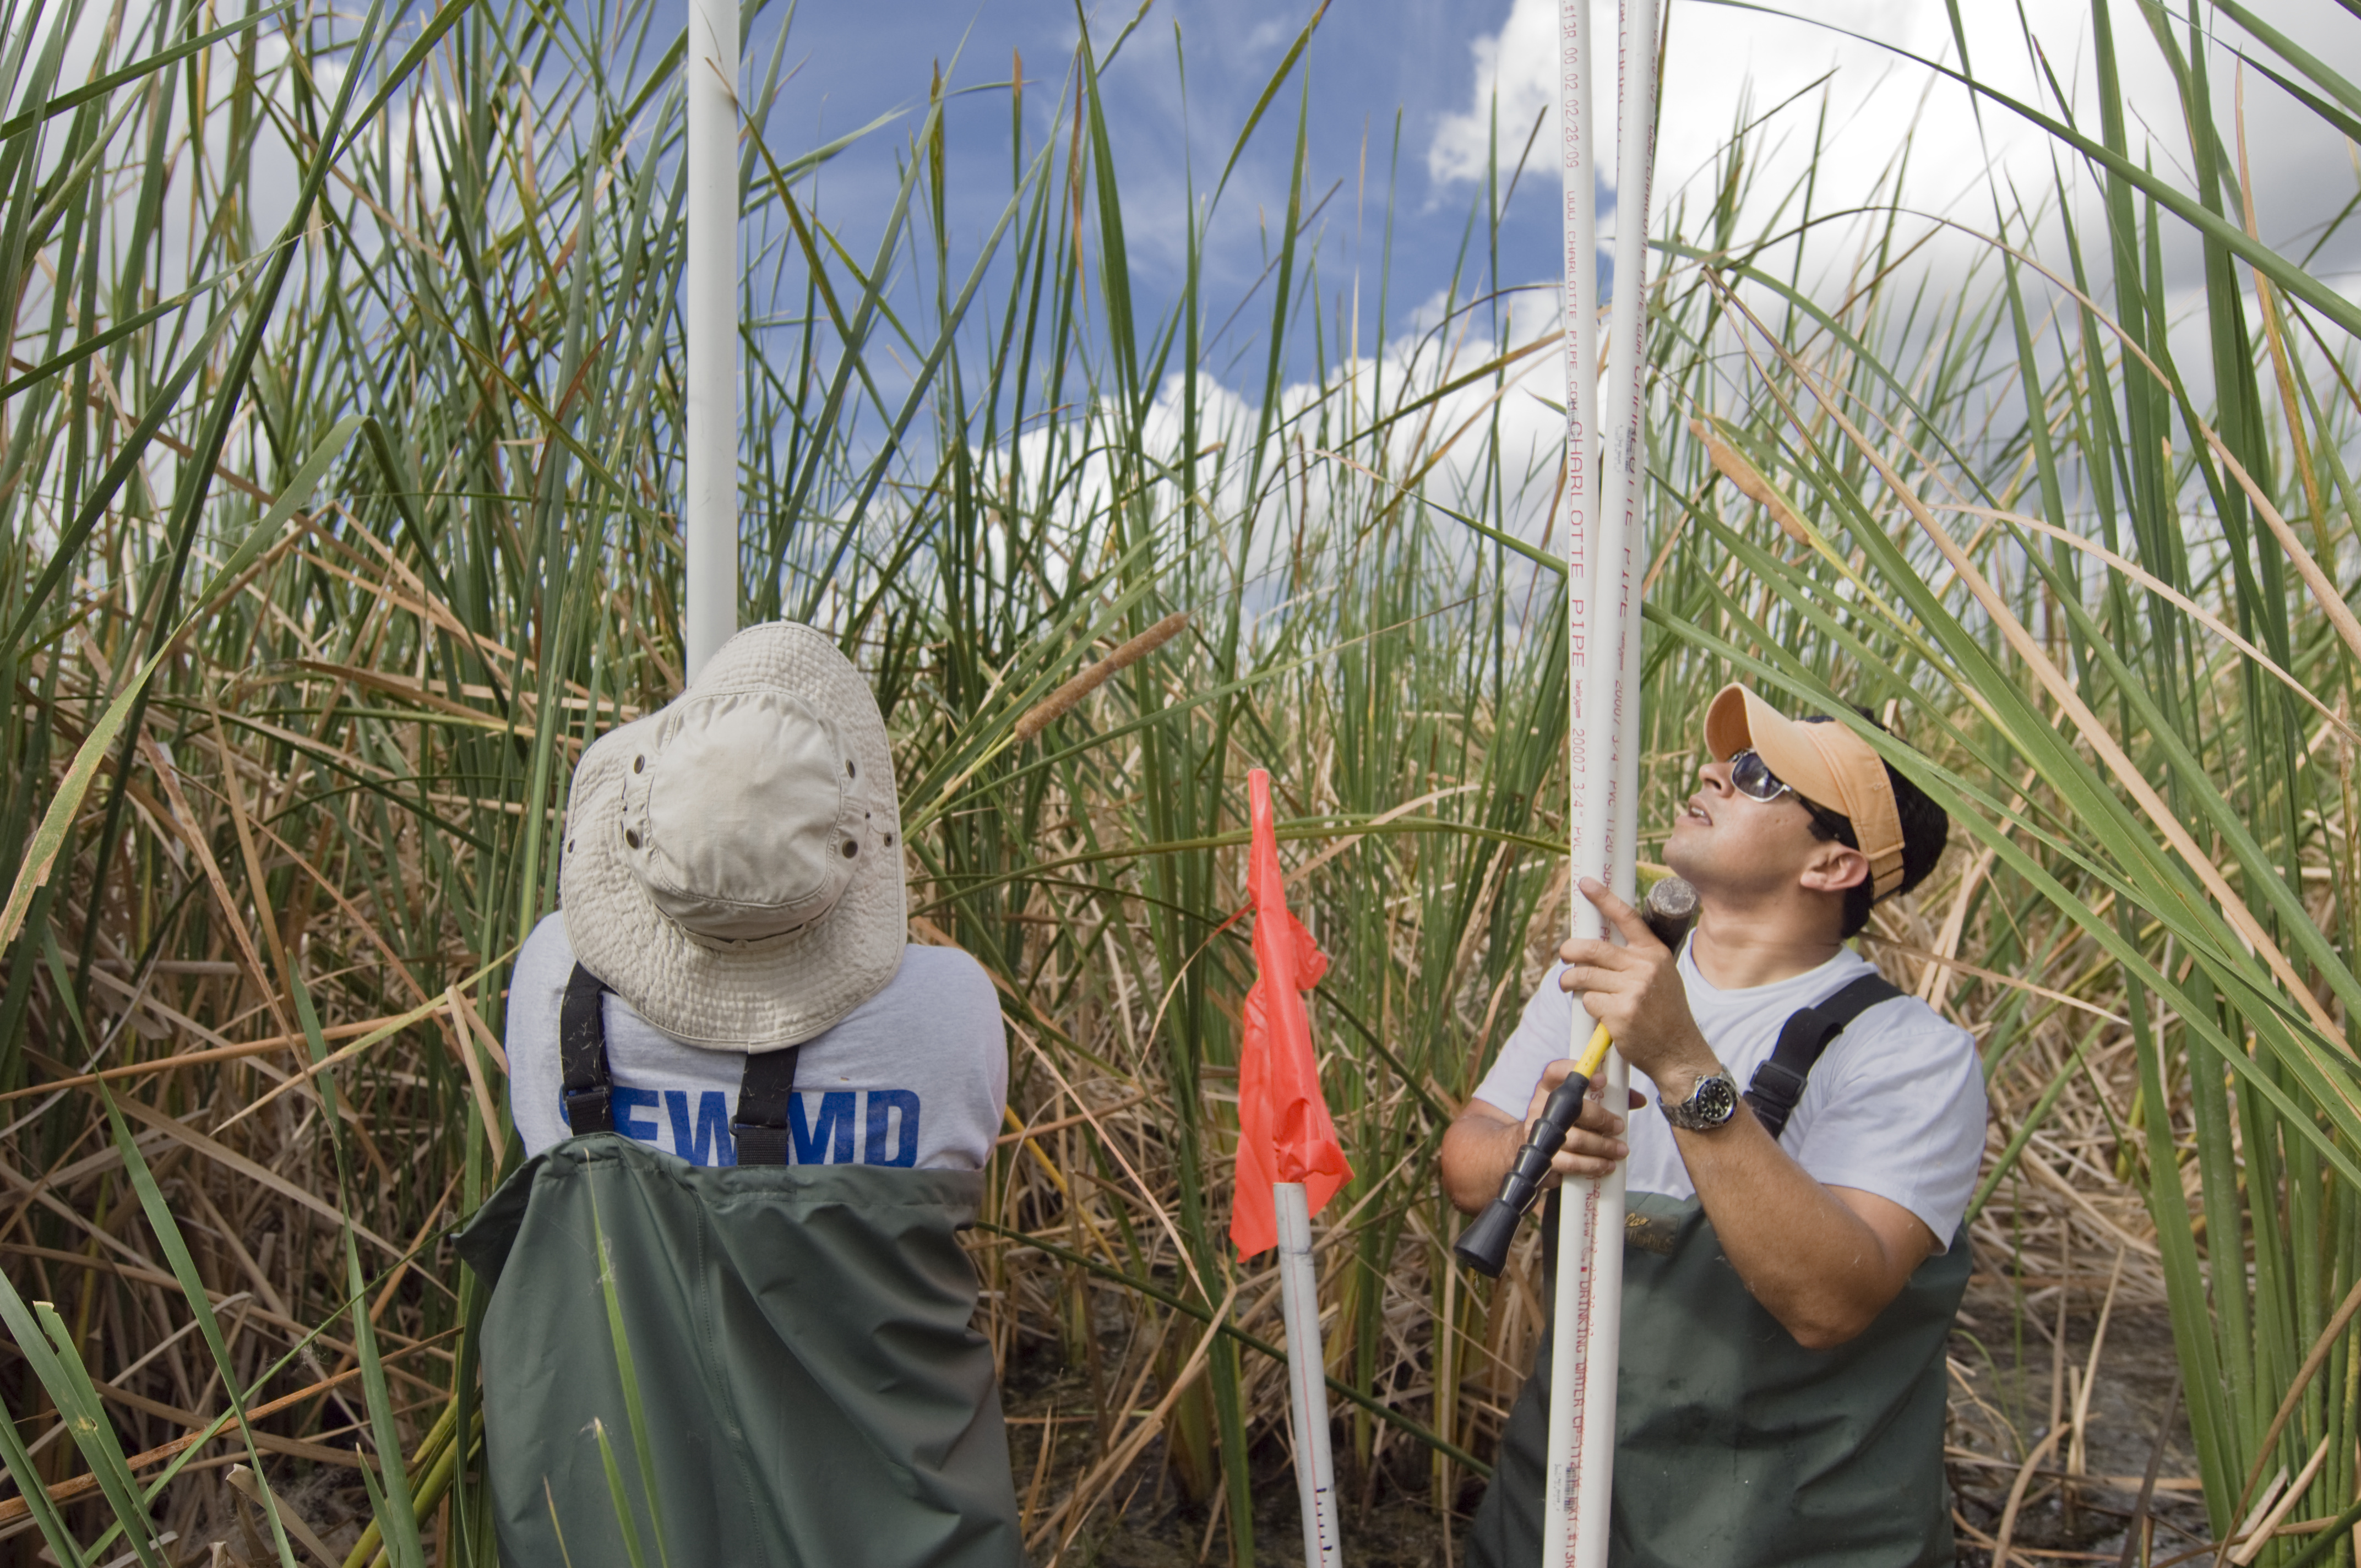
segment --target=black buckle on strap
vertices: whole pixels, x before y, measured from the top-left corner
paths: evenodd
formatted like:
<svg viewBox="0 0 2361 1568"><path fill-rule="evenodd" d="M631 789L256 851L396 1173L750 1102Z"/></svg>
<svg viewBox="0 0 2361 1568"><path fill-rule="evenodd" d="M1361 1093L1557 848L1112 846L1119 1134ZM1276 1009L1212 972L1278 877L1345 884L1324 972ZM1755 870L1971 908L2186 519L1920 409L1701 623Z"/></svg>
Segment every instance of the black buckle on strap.
<svg viewBox="0 0 2361 1568"><path fill-rule="evenodd" d="M560 1010L560 1059L563 1110L571 1131L577 1135L613 1131L611 1080L606 1047L602 1004L608 987L577 961L569 978Z"/></svg>
<svg viewBox="0 0 2361 1568"><path fill-rule="evenodd" d="M769 1165L780 1167L788 1163L788 1130L785 1127L733 1120L731 1129L737 1163L741 1166Z"/></svg>
<svg viewBox="0 0 2361 1568"><path fill-rule="evenodd" d="M565 1090L563 1095L564 1111L569 1127L575 1135L613 1130L611 1084L600 1083L588 1088Z"/></svg>
<svg viewBox="0 0 2361 1568"><path fill-rule="evenodd" d="M1806 1086L1806 1076L1773 1059L1759 1064L1743 1096L1758 1119L1775 1140L1782 1134Z"/></svg>

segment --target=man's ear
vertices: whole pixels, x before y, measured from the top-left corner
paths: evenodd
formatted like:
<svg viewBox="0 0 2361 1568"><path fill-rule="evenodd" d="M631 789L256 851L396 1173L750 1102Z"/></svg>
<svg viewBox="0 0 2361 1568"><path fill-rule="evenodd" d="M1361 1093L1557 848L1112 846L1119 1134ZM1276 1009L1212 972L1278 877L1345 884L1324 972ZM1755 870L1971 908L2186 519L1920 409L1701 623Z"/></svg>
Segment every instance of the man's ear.
<svg viewBox="0 0 2361 1568"><path fill-rule="evenodd" d="M1802 886L1809 891L1840 894L1871 879L1871 864L1861 852L1833 840L1816 841L1798 879Z"/></svg>

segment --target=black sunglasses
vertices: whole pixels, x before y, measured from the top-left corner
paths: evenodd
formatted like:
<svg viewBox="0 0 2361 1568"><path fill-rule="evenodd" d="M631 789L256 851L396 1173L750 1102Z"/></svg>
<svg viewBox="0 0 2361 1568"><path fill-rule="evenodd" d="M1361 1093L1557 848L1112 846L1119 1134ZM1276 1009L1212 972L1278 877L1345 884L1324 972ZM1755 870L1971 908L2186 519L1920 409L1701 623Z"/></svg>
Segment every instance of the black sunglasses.
<svg viewBox="0 0 2361 1568"><path fill-rule="evenodd" d="M1758 752L1750 748L1735 752L1730 760L1730 779L1733 788L1749 798L1766 804L1775 800L1782 795L1795 793L1792 786L1779 779L1769 768Z"/></svg>

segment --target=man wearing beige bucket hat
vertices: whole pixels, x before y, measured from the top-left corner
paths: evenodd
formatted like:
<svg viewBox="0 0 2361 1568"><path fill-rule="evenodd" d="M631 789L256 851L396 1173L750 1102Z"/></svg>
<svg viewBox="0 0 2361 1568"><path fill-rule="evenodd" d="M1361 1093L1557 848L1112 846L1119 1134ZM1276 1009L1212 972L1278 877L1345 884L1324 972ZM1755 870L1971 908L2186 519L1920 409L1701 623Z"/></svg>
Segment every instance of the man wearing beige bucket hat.
<svg viewBox="0 0 2361 1568"><path fill-rule="evenodd" d="M996 997L983 968L959 949L906 945L904 877L893 766L883 719L865 681L827 636L808 627L779 622L740 631L671 706L611 731L584 751L571 791L560 877L562 910L544 919L519 958L508 1025L516 1124L530 1155L568 1135L559 1025L577 965L602 986L616 1129L700 1166L737 1163L730 1116L747 1058L799 1047L796 1094L787 1103L790 1163L979 1169L991 1153L1005 1094L1006 1058Z"/></svg>
<svg viewBox="0 0 2361 1568"><path fill-rule="evenodd" d="M1594 1094L1554 1163L1554 1177L1626 1169L1629 1201L1609 1559L1618 1568L1815 1564L1834 1568L1916 1568L1953 1559L1942 1462L1945 1343L1971 1268L1962 1222L1982 1154L1985 1104L1973 1038L1887 982L1847 945L1878 901L1910 890L1931 871L1948 838L1946 815L1867 740L1871 720L1788 719L1744 686L1730 685L1709 705L1703 733L1710 757L1665 840L1664 861L1698 893L1697 925L1678 953L1664 948L1635 912L1596 882L1582 886L1624 942L1571 941L1443 1144L1442 1178L1455 1203L1472 1213L1490 1201L1549 1092L1565 1075L1576 995L1654 1094L1632 1093L1629 1123ZM1547 1342L1514 1412L1470 1541L1470 1563L1490 1568L1539 1563L1550 1347Z"/></svg>
<svg viewBox="0 0 2361 1568"><path fill-rule="evenodd" d="M825 633L776 622L740 631L671 705L604 735L583 753L571 786L560 867L561 910L543 919L519 956L510 994L507 1037L512 1118L529 1157L462 1233L460 1251L491 1286L482 1345L487 1454L503 1563L636 1563L652 1532L673 1563L1015 1568L1023 1559L989 1344L970 1327L978 1287L954 1234L973 1222L1005 1098L1006 1049L994 988L979 964L957 949L908 946L895 773L883 718L864 680ZM636 1475L619 1482L601 1445L638 1444Z"/></svg>

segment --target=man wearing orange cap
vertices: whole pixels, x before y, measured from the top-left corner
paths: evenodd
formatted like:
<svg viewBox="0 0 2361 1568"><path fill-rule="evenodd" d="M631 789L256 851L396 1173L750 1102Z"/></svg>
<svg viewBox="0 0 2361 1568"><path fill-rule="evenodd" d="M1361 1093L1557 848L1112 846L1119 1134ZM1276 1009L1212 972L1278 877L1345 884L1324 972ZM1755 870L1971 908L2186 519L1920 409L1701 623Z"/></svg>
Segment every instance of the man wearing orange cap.
<svg viewBox="0 0 2361 1568"><path fill-rule="evenodd" d="M1575 1001L1605 1025L1635 1074L1629 1124L1593 1094L1553 1174L1604 1175L1624 1161L1630 1191L1609 1560L1620 1568L1916 1568L1953 1560L1942 1460L1945 1342L1971 1267L1962 1223L1982 1152L1985 1102L1973 1038L1887 983L1847 945L1877 901L1916 886L1942 853L1949 819L1844 721L1787 718L1735 685L1710 705L1704 731L1711 759L1673 827L1664 858L1700 895L1697 928L1677 954L1656 941L1636 912L1594 881L1581 887L1624 941L1572 941L1443 1145L1442 1178L1454 1204L1473 1214L1491 1201L1549 1091L1565 1076ZM1478 1568L1521 1568L1540 1563L1549 1343L1512 1415L1469 1545Z"/></svg>

